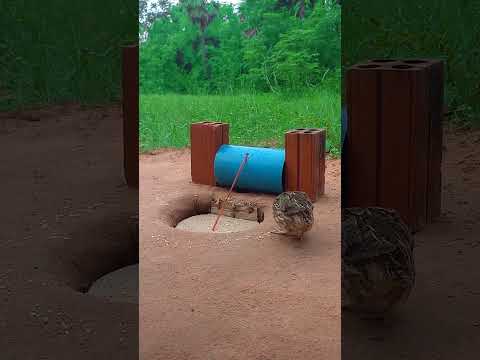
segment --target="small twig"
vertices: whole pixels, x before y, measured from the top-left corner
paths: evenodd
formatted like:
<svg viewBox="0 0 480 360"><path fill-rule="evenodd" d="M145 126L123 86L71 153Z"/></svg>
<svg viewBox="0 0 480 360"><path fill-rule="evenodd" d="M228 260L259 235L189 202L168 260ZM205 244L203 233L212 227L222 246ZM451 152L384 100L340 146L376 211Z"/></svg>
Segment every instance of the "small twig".
<svg viewBox="0 0 480 360"><path fill-rule="evenodd" d="M248 159L249 154L247 152L237 172L233 182L229 191L226 197L223 201L219 201L219 213L212 228L212 231L215 231L218 222L220 218L223 214L224 207L223 204L225 204L228 200L239 178L240 174Z"/></svg>

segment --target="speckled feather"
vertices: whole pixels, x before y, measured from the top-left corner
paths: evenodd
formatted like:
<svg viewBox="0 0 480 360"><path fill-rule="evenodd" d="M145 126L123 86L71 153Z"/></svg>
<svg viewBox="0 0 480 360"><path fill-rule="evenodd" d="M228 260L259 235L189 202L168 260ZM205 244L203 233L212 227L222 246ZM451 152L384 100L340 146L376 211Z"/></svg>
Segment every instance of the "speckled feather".
<svg viewBox="0 0 480 360"><path fill-rule="evenodd" d="M347 208L342 210L342 307L366 313L383 314L397 304L407 299L414 285L415 279L415 271L413 255L414 242L408 228L395 211L376 207L367 208Z"/></svg>
<svg viewBox="0 0 480 360"><path fill-rule="evenodd" d="M274 219L285 234L301 238L305 232L309 231L312 228L314 220L313 210L314 206L305 192L284 192L278 196L272 206Z"/></svg>

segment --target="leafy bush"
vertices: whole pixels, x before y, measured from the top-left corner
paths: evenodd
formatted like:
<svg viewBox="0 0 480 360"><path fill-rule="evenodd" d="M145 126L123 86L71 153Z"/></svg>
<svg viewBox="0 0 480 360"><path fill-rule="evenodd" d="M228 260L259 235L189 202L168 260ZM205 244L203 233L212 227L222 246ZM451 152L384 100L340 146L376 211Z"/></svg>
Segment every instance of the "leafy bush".
<svg viewBox="0 0 480 360"><path fill-rule="evenodd" d="M170 4L167 11L162 12L147 32L146 40L141 43L141 93L229 93L237 91L295 91L318 86L340 66L340 7L329 2L260 0L256 1L244 0L237 11L232 5L220 4L213 1L184 0L175 5Z"/></svg>

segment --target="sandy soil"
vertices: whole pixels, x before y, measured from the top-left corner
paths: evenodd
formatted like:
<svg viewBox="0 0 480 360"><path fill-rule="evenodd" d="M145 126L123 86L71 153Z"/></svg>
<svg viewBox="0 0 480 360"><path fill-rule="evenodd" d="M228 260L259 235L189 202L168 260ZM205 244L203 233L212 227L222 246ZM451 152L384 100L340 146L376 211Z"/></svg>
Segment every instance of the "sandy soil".
<svg viewBox="0 0 480 360"><path fill-rule="evenodd" d="M339 161L327 161L326 195L317 202L315 208L316 224L302 242L268 233L274 227L271 211L266 211L264 222L253 229L238 233L210 234L193 234L170 227L166 221L167 215L179 205L179 199L187 193L208 193L219 189L190 183L190 156L188 150L158 152L140 158L140 358L144 360L156 359L241 360L260 359L269 360L340 359L340 222L339 203L340 171ZM275 197L243 194L238 197L256 201L269 208Z"/></svg>
<svg viewBox="0 0 480 360"><path fill-rule="evenodd" d="M128 219L138 208L138 194L126 187L123 177L122 122L121 111L118 106L89 108L73 105L66 105L32 111L0 114L0 197L1 201L0 256L0 354L1 360L74 359L135 359L138 352L138 313L136 304L115 303L83 293L92 281L117 268L136 262L139 244L131 237Z"/></svg>
<svg viewBox="0 0 480 360"><path fill-rule="evenodd" d="M416 235L415 257L417 272L416 286L407 304L385 321L369 321L361 320L351 314L342 314L342 359L382 359L446 359L477 359L480 340L480 272L478 267L480 258L480 156L480 131L458 131L448 130L445 135L446 150L444 154L443 181L444 186L442 203L444 214L438 222L429 226Z"/></svg>

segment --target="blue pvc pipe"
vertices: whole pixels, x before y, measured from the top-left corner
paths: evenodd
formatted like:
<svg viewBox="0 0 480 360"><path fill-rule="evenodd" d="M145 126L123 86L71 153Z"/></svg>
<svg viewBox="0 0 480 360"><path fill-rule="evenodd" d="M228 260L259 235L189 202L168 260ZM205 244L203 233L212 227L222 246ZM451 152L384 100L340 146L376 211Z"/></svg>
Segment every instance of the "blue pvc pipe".
<svg viewBox="0 0 480 360"><path fill-rule="evenodd" d="M283 172L285 160L285 153L284 149L278 149L229 145L222 145L217 152L214 163L214 171L216 180L218 185L226 187L230 187L234 180L236 174L247 152L249 154L248 159L238 179L236 189L242 191L269 193L278 194L283 192Z"/></svg>

